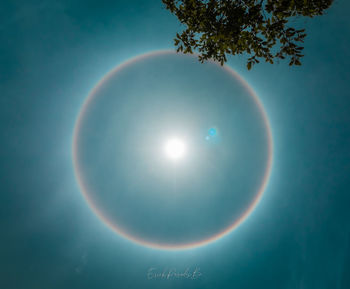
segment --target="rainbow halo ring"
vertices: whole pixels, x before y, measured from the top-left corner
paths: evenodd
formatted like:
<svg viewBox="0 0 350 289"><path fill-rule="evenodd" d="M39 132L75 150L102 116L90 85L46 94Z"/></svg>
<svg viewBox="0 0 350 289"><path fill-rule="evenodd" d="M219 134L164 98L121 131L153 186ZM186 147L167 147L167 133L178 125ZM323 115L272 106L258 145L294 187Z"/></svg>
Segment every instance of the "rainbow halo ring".
<svg viewBox="0 0 350 289"><path fill-rule="evenodd" d="M155 51L135 57L121 64L107 74L92 90L85 101L76 121L73 138L73 162L76 178L83 196L94 213L111 229L119 235L142 246L166 250L178 250L189 249L205 245L220 239L234 230L252 213L261 199L271 174L273 150L272 133L266 113L255 92L232 68L211 62L199 65L195 56L181 55L171 51ZM187 62L197 70L197 74L185 75ZM188 81L189 77L194 76L203 73L202 79ZM231 94L234 83L239 88ZM221 86L209 89L222 80ZM192 220L183 227L184 220ZM171 138L166 135L171 128ZM167 76L170 84L164 84ZM205 82L208 88L201 90ZM158 224L158 229L154 230L154 224ZM162 222L157 223L156 215ZM214 208L219 208L220 216ZM246 179L246 183L238 183Z"/></svg>

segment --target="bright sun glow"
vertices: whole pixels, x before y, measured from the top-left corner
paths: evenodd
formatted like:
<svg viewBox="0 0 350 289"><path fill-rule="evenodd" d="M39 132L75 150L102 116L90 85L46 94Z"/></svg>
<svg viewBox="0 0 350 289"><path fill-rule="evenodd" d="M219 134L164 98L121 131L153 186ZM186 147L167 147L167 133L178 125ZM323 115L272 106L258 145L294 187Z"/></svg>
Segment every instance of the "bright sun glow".
<svg viewBox="0 0 350 289"><path fill-rule="evenodd" d="M185 155L186 149L185 143L180 139L176 138L172 138L168 140L167 140L165 144L164 149L166 156L171 159L176 160L181 158Z"/></svg>

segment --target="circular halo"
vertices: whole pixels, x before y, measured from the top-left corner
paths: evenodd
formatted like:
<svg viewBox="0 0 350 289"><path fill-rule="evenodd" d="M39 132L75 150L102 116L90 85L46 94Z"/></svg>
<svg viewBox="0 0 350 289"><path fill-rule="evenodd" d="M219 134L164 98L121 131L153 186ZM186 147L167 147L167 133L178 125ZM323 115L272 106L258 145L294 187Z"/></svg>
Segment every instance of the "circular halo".
<svg viewBox="0 0 350 289"><path fill-rule="evenodd" d="M74 169L78 184L85 199L92 210L109 228L119 235L139 245L155 249L166 250L185 250L203 246L218 240L227 235L234 230L248 218L260 201L267 185L271 173L273 154L273 142L271 129L267 115L257 95L254 91L242 77L238 73L225 64L222 68L243 85L252 97L262 116L267 140L267 146L268 154L265 169L262 180L253 200L244 212L227 227L218 233L210 237L199 241L182 244L170 244L159 242L151 242L140 239L123 230L105 216L103 212L97 207L90 196L89 190L80 171L80 167L77 155L79 134L84 114L92 99L94 99L96 93L114 74L133 63L146 58L159 55L176 54L176 52L169 50L161 50L143 54L132 58L119 65L104 76L92 90L84 102L76 120L73 136L72 153L73 163ZM215 129L212 129L211 133L216 133ZM176 146L180 145L177 141ZM219 66L217 63L213 62L214 63Z"/></svg>

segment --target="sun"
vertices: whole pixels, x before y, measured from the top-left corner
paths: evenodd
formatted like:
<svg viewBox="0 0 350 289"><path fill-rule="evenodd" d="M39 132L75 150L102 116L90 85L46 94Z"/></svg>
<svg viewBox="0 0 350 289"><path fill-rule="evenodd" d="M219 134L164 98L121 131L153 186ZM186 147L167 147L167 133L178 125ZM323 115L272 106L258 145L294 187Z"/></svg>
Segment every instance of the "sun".
<svg viewBox="0 0 350 289"><path fill-rule="evenodd" d="M186 146L184 141L178 138L169 138L165 143L164 148L164 152L167 158L174 160L178 160L184 157L186 153Z"/></svg>

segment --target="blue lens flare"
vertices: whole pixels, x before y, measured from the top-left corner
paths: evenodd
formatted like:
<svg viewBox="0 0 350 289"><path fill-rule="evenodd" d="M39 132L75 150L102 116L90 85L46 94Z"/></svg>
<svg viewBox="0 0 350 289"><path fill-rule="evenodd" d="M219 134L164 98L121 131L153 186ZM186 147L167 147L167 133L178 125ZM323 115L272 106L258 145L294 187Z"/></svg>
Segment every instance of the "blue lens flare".
<svg viewBox="0 0 350 289"><path fill-rule="evenodd" d="M209 134L210 136L214 136L218 133L217 132L215 128L210 128L209 130Z"/></svg>
<svg viewBox="0 0 350 289"><path fill-rule="evenodd" d="M210 128L208 131L208 135L204 138L208 141L213 140L217 138L217 134L218 134L216 129L214 128Z"/></svg>

